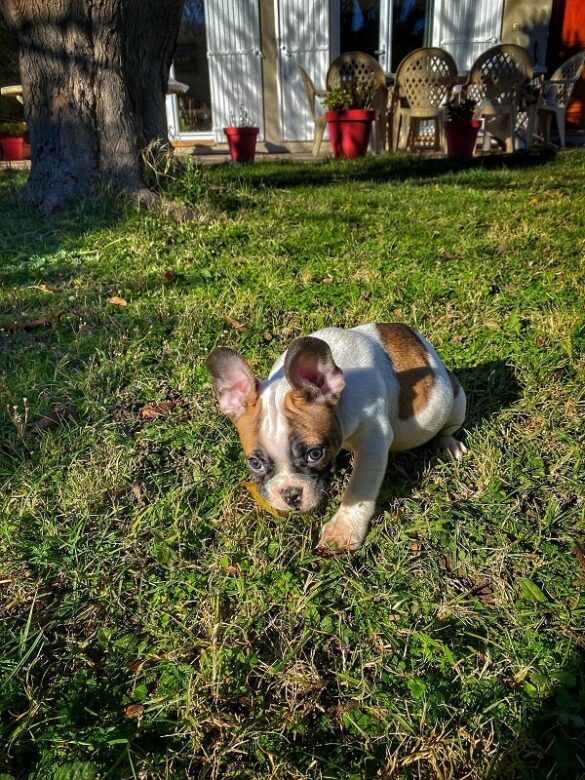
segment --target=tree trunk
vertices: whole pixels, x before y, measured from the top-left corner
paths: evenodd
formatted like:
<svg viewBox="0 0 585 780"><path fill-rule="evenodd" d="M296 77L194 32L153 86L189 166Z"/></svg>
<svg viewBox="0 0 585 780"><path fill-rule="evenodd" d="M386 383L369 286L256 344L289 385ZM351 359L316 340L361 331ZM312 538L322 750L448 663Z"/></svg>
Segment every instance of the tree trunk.
<svg viewBox="0 0 585 780"><path fill-rule="evenodd" d="M137 193L144 189L140 167L140 150L153 141L168 142L165 100L169 71L177 39L184 0L0 0L0 7L17 38L25 113L29 129L32 166L25 197L46 211L53 211L66 202L95 193L102 181L118 191Z"/></svg>

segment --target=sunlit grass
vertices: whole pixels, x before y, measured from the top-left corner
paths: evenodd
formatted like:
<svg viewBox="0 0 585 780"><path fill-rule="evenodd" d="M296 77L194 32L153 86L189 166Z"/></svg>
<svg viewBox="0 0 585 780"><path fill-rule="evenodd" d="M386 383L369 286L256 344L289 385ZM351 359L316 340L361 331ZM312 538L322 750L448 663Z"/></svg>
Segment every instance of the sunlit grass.
<svg viewBox="0 0 585 780"><path fill-rule="evenodd" d="M49 220L21 211L10 199L23 179L0 178L0 326L61 315L58 325L0 334L0 621L0 769L16 778L475 778L576 777L585 770L584 725L583 468L585 152L572 150L553 159L520 158L513 168L495 160L474 167L400 157L344 162L185 170L184 178L166 183L167 193L194 208L193 220L183 223L113 203L80 207ZM347 325L383 320L408 322L425 334L460 377L471 400L465 438L471 454L461 465L435 463L427 450L392 457L374 525L363 548L353 556L322 560L312 553L318 526L300 517L275 519L257 509L242 485L245 469L234 430L216 409L203 361L210 348L222 343L243 352L260 376L293 337L328 324ZM160 417L145 419L144 406L172 401Z"/></svg>

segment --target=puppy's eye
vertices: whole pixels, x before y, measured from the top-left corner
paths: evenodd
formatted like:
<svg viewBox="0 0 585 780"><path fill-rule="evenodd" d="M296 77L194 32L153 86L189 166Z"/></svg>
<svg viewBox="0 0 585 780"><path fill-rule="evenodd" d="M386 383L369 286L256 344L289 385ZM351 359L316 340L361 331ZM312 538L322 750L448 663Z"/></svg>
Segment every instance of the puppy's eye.
<svg viewBox="0 0 585 780"><path fill-rule="evenodd" d="M258 458L254 456L249 456L247 462L251 470L257 473L262 473L265 469L264 463Z"/></svg>
<svg viewBox="0 0 585 780"><path fill-rule="evenodd" d="M320 461L323 456L324 452L324 448L320 447L314 447L307 450L306 455L306 460L308 464L314 464Z"/></svg>

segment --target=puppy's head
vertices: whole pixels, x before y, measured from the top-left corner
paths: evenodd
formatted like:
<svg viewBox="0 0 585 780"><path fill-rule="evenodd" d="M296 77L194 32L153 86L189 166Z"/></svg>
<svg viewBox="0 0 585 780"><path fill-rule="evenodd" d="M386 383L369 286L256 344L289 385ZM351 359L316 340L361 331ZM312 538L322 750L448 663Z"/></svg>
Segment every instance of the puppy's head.
<svg viewBox="0 0 585 780"><path fill-rule="evenodd" d="M205 361L212 376L220 408L236 425L251 474L268 502L279 510L294 509L306 512L316 508L325 496L333 471L334 462L342 441L341 429L335 414L335 407L345 384L343 374L334 361L329 347L322 339L307 337L294 340L286 353L283 378L271 380L261 387L246 362L230 349L215 349Z"/></svg>

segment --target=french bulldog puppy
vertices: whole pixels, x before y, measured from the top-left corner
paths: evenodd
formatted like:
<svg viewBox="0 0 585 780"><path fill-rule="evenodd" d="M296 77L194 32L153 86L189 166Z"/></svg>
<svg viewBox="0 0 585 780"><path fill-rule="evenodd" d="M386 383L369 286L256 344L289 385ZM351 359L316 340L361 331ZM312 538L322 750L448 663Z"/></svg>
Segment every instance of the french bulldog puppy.
<svg viewBox="0 0 585 780"><path fill-rule="evenodd" d="M355 456L352 474L335 516L323 526L319 548L331 552L354 550L362 543L375 510L375 504L386 469L389 451L405 451L433 440L438 452L448 458L461 459L467 448L451 435L464 423L467 399L457 378L446 368L429 342L405 324L367 324L352 329L328 328L294 340L274 365L267 380L259 382L243 358L227 348L214 349L205 362L211 374L221 411L235 423L250 471L267 501L279 510L296 510L305 513L317 508L325 498L338 451L349 450Z"/></svg>

